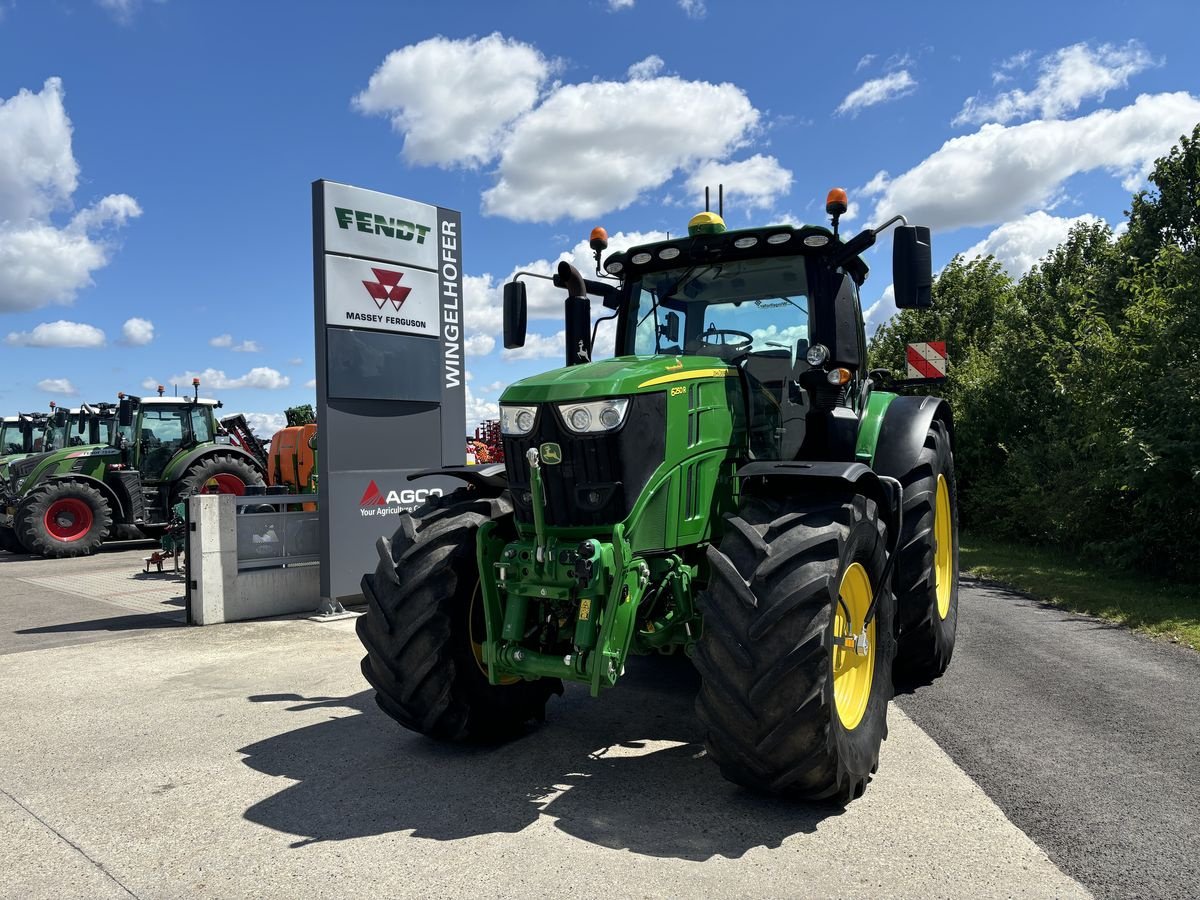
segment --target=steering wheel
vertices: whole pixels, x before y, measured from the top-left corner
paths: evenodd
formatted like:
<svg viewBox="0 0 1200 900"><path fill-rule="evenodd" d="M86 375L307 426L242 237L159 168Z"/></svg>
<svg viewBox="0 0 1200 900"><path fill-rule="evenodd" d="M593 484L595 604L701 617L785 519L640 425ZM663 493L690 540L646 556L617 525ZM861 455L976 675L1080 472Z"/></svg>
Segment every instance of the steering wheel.
<svg viewBox="0 0 1200 900"><path fill-rule="evenodd" d="M697 336L703 346L715 348L721 351L735 355L749 351L753 345L754 337L749 333L732 329L719 329L711 327ZM734 342L727 341L726 337L735 337L740 339ZM709 340L712 338L720 338L720 340Z"/></svg>

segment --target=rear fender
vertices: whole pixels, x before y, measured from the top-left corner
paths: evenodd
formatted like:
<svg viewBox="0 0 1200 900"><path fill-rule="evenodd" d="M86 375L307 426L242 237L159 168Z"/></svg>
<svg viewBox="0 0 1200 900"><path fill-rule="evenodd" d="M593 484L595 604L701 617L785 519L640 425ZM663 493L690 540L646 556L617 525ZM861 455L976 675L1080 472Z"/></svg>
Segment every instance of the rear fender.
<svg viewBox="0 0 1200 900"><path fill-rule="evenodd" d="M164 469L164 479L170 481L181 478L188 469L199 460L214 455L227 455L242 459L250 465L266 480L267 473L262 461L247 451L233 444L204 444L182 456L178 456Z"/></svg>
<svg viewBox="0 0 1200 900"><path fill-rule="evenodd" d="M738 469L736 476L741 483L741 492L762 496L795 495L812 495L831 492L863 494L876 501L887 526L887 548L891 553L899 539L900 505L895 488L863 463L832 461L756 461L744 465Z"/></svg>
<svg viewBox="0 0 1200 900"><path fill-rule="evenodd" d="M915 467L931 424L936 420L943 422L950 436L952 446L954 432L951 408L945 400L937 397L901 396L892 401L885 413L873 459L873 469L880 475L901 479Z"/></svg>

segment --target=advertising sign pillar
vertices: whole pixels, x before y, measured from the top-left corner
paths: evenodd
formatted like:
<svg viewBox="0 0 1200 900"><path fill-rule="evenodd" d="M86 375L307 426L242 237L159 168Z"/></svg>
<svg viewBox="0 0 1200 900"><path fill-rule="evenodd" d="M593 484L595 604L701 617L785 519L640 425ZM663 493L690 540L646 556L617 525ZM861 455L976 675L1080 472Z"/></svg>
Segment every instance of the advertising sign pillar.
<svg viewBox="0 0 1200 900"><path fill-rule="evenodd" d="M320 519L323 556L321 591L324 601L358 600L360 578L378 565L377 539L394 533L398 513L415 509L433 495L450 492L456 482L440 478L406 479L413 471L465 463L465 356L462 337L461 215L456 211L321 179L313 183L314 275Z"/></svg>

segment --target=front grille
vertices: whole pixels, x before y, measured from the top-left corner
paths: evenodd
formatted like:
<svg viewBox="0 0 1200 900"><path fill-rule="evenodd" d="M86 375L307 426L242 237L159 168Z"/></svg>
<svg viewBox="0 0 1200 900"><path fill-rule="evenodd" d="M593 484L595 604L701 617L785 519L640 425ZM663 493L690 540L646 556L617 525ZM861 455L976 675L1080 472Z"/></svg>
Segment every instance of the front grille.
<svg viewBox="0 0 1200 900"><path fill-rule="evenodd" d="M566 429L553 405L545 404L540 407L534 431L524 437L504 437L506 468L514 500L517 520L529 523L533 520L529 498L529 468L526 452L547 442L558 443L562 453L562 462L557 465L543 465L541 469L546 499L546 523L550 526L610 526L626 519L647 481L664 459L666 424L665 420L666 394L660 393L632 396L625 422L618 431L579 436Z"/></svg>

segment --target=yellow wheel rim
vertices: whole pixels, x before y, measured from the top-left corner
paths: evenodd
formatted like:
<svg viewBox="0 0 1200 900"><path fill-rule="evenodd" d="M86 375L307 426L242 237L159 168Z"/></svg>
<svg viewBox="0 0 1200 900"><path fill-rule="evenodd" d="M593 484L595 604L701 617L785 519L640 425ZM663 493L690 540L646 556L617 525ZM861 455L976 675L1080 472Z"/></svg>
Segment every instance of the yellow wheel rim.
<svg viewBox="0 0 1200 900"><path fill-rule="evenodd" d="M938 615L943 620L947 617L950 607L953 582L953 541L952 518L948 486L944 476L939 473L937 481L934 522L934 538L935 542L934 563L935 585Z"/></svg>
<svg viewBox="0 0 1200 900"><path fill-rule="evenodd" d="M839 601L835 608L833 632L834 640L832 659L834 698L837 714L844 728L851 731L858 726L865 714L871 694L876 652L875 619L866 628L865 649L859 640L863 633L863 623L872 599L872 588L868 574L860 563L853 563L844 571L839 588Z"/></svg>
<svg viewBox="0 0 1200 900"><path fill-rule="evenodd" d="M486 679L488 675L488 669L483 657L483 647L482 640L476 640L476 627L475 618L476 606L481 595L481 586L478 579L472 594L470 609L468 613L468 620L469 636L474 658L479 669ZM516 676L502 676L499 680L499 685L510 685L519 682L520 678Z"/></svg>

